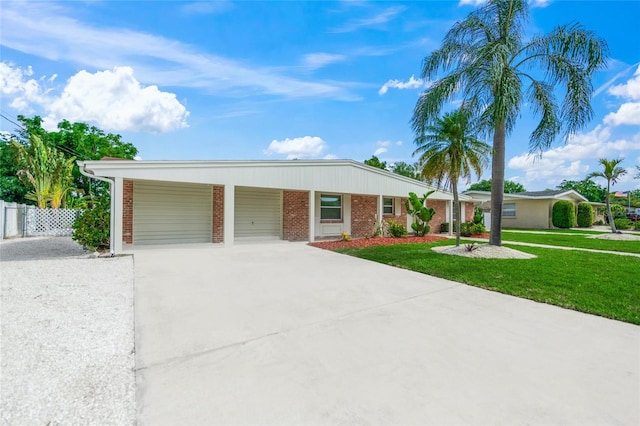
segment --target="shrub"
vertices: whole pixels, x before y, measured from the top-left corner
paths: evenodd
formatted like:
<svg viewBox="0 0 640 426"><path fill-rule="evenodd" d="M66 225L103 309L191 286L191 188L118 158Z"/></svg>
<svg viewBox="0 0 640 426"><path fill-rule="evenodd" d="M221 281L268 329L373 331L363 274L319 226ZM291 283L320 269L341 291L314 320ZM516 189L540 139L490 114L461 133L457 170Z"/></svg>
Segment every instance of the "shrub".
<svg viewBox="0 0 640 426"><path fill-rule="evenodd" d="M590 204L586 203L579 203L577 211L577 223L578 227L583 227L587 228L592 226L594 218L594 212L593 208Z"/></svg>
<svg viewBox="0 0 640 426"><path fill-rule="evenodd" d="M474 223L470 225L470 229L469 229L471 234L474 235L482 234L486 232L486 228L483 223Z"/></svg>
<svg viewBox="0 0 640 426"><path fill-rule="evenodd" d="M574 224L575 212L574 205L572 202L565 200L561 200L556 202L553 206L552 211L552 222L554 227L561 228L571 228Z"/></svg>
<svg viewBox="0 0 640 426"><path fill-rule="evenodd" d="M604 225L604 222L601 220L599 220L593 223L595 224L593 225L600 226Z"/></svg>
<svg viewBox="0 0 640 426"><path fill-rule="evenodd" d="M388 222L387 220L388 227L388 231L390 235L397 238L406 236L408 234L407 230L405 226L401 224L391 220L389 220Z"/></svg>
<svg viewBox="0 0 640 426"><path fill-rule="evenodd" d="M472 224L470 223L466 223L466 222L460 224L460 235L464 237L470 237L471 235L471 228Z"/></svg>
<svg viewBox="0 0 640 426"><path fill-rule="evenodd" d="M351 236L345 231L344 230L341 234L341 241L349 241L351 240Z"/></svg>
<svg viewBox="0 0 640 426"><path fill-rule="evenodd" d="M615 217L614 222L616 228L622 230L626 230L631 229L633 225L632 221L626 218L616 218Z"/></svg>
<svg viewBox="0 0 640 426"><path fill-rule="evenodd" d="M640 230L640 221L636 221L634 226L634 230Z"/></svg>
<svg viewBox="0 0 640 426"><path fill-rule="evenodd" d="M109 249L110 245L110 235L109 231L110 227L109 200L102 200L96 203L94 208L86 210L74 220L73 228L72 239L92 251L103 250Z"/></svg>
<svg viewBox="0 0 640 426"><path fill-rule="evenodd" d="M482 209L476 207L474 210L473 223L476 224L483 224L484 215Z"/></svg>
<svg viewBox="0 0 640 426"><path fill-rule="evenodd" d="M449 228L450 224L447 222L440 224L440 233L447 233L449 232Z"/></svg>
<svg viewBox="0 0 640 426"><path fill-rule="evenodd" d="M435 209L426 207L426 200L428 196L432 194L436 190L432 190L427 193L421 198L412 192L409 193L409 197L405 202L407 213L414 217L415 222L410 225L418 236L423 236L430 231L430 227L428 223L432 218L435 213Z"/></svg>

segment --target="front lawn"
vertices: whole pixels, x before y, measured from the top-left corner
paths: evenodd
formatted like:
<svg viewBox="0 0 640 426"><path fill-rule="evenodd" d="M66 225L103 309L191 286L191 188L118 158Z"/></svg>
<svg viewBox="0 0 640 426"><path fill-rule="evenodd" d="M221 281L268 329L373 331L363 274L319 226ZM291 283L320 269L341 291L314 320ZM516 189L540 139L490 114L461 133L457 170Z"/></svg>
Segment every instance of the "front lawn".
<svg viewBox="0 0 640 426"><path fill-rule="evenodd" d="M480 259L440 254L431 250L432 246L453 244L453 240L428 244L400 244L396 245L340 249L339 252L366 259L472 285L483 288L640 325L640 258L588 252L559 250L520 246L509 247L538 256L534 259L521 260L515 259Z"/></svg>
<svg viewBox="0 0 640 426"><path fill-rule="evenodd" d="M534 233L512 232L503 229L502 234L502 242L512 241L570 247L613 251L635 253L640 253L640 240L633 241L629 240L613 240L590 238L585 235L566 235L555 233Z"/></svg>

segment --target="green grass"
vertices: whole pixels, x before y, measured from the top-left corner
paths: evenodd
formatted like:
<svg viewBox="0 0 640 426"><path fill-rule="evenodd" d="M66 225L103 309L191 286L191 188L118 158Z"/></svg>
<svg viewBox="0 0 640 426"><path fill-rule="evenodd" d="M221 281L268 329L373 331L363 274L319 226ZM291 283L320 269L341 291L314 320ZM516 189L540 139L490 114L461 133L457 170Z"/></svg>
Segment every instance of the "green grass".
<svg viewBox="0 0 640 426"><path fill-rule="evenodd" d="M408 244L337 250L342 253L447 279L503 293L640 325L640 258L588 252L559 250L520 246L510 246L515 249L536 255L536 259L482 259L440 254L431 250L432 246L452 244L452 240L429 244Z"/></svg>
<svg viewBox="0 0 640 426"><path fill-rule="evenodd" d="M622 240L611 240L590 238L583 235L563 235L555 233L535 234L531 233L511 232L503 229L502 236L502 242L512 241L570 247L594 249L633 253L640 253L640 241Z"/></svg>

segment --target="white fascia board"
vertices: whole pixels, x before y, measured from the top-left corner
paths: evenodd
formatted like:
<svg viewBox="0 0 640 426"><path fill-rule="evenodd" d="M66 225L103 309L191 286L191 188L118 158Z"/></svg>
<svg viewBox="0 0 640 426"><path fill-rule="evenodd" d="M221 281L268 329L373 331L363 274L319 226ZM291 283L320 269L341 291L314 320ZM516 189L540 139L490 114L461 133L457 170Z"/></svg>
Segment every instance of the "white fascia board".
<svg viewBox="0 0 640 426"><path fill-rule="evenodd" d="M351 160L297 160L241 161L228 160L220 161L164 161L105 160L77 162L78 164L97 176L121 177L127 179L156 180L226 185L247 186L297 190L307 190L406 197L410 191L421 195L435 188L425 183L370 166ZM452 199L452 193L438 189L430 198L448 200ZM461 200L466 201L469 197L461 195Z"/></svg>

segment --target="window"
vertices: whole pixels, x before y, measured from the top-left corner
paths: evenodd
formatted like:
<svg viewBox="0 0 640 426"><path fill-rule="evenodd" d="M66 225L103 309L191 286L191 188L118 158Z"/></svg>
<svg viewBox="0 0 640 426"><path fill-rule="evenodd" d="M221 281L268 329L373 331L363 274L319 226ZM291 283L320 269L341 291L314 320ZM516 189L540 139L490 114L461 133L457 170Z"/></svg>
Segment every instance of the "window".
<svg viewBox="0 0 640 426"><path fill-rule="evenodd" d="M502 216L505 217L516 217L516 204L514 203L504 203L503 205Z"/></svg>
<svg viewBox="0 0 640 426"><path fill-rule="evenodd" d="M394 213L394 199L392 198L383 198L383 214L386 215L393 215Z"/></svg>
<svg viewBox="0 0 640 426"><path fill-rule="evenodd" d="M321 220L342 220L342 195L333 195L321 194L320 198L321 216Z"/></svg>

